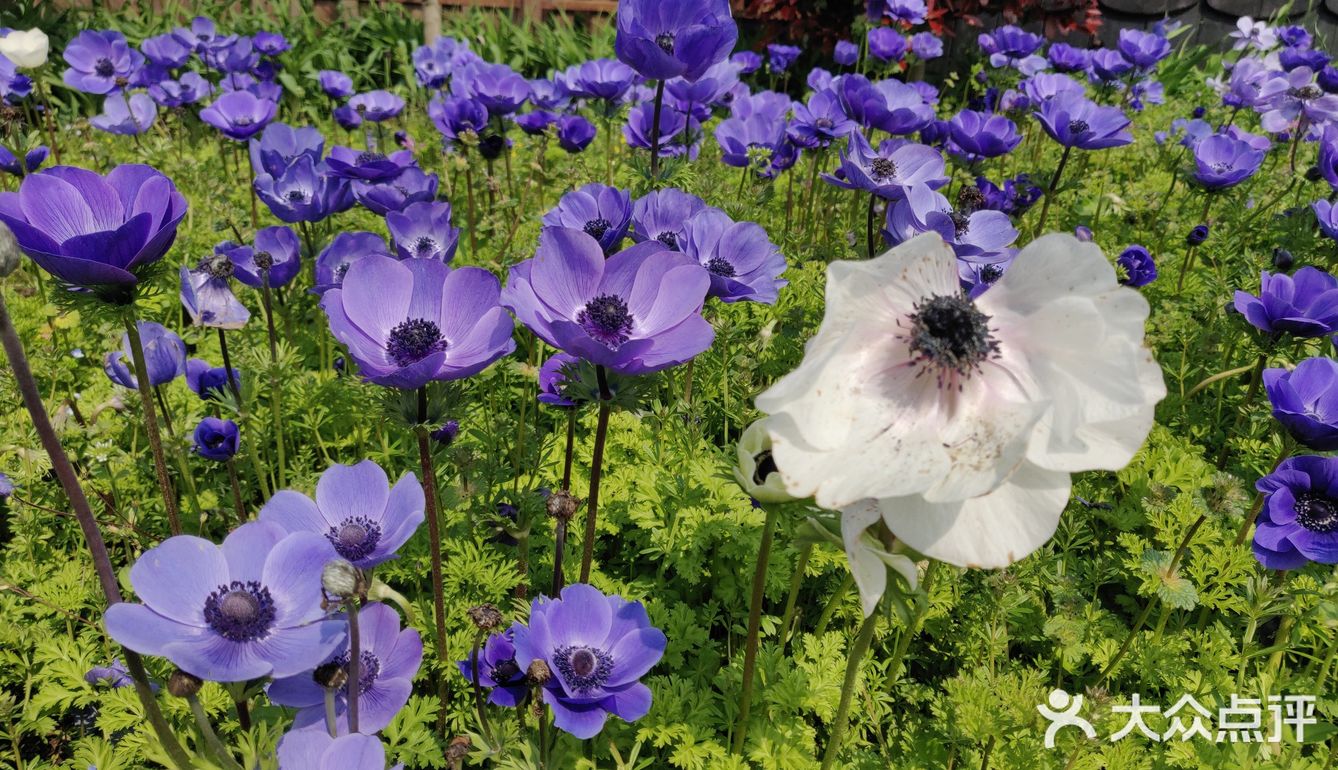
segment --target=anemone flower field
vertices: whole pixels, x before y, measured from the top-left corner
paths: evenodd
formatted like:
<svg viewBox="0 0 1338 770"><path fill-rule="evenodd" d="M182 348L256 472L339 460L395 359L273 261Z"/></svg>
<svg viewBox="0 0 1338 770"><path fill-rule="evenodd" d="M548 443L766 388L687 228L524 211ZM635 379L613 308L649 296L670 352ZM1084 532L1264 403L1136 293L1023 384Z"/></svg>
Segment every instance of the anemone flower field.
<svg viewBox="0 0 1338 770"><path fill-rule="evenodd" d="M720 0L620 0L613 16L516 21L502 11L453 9L427 28L396 3L365 4L360 15L275 3L0 9L0 762L2 768L660 770L1331 768L1338 766L1338 364L1338 75L1315 28L1247 17L1222 41L1170 20L1117 31L1103 48L1038 24L945 27L938 2L870 0L838 37L784 34Z"/></svg>

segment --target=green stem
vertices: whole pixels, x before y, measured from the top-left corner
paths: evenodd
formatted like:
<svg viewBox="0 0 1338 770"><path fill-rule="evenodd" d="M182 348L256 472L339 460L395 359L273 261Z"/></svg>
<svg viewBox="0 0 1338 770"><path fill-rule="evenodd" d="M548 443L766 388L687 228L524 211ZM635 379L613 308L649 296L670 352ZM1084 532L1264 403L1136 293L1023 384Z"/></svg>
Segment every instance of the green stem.
<svg viewBox="0 0 1338 770"><path fill-rule="evenodd" d="M136 373L136 383L140 396L146 430L151 446L159 488L165 504L170 531L174 536L182 533L176 498L167 471L165 458L155 410L142 341L134 315L127 313L124 318Z"/></svg>
<svg viewBox="0 0 1338 770"><path fill-rule="evenodd" d="M1042 208L1035 231L1036 236L1042 233L1048 219L1048 212L1057 189L1059 180L1071 153L1071 147L1066 146L1045 194Z"/></svg>
<svg viewBox="0 0 1338 770"><path fill-rule="evenodd" d="M214 730L208 716L198 698L193 694L187 696L191 711L209 749L228 770L242 770L241 764L237 763L228 748L224 746Z"/></svg>
<svg viewBox="0 0 1338 770"><path fill-rule="evenodd" d="M346 613L348 627L349 649L349 661L347 667L348 724L350 733L359 733L359 712L361 668L361 646L359 616L360 611L359 602L355 598L347 602Z"/></svg>
<svg viewBox="0 0 1338 770"><path fill-rule="evenodd" d="M821 612L814 629L814 635L819 637L824 634L836 608L845 597L853 583L853 574L847 571L841 582L828 601Z"/></svg>
<svg viewBox="0 0 1338 770"><path fill-rule="evenodd" d="M759 552L753 576L743 671L742 691L739 708L739 714L731 752L741 756L746 739L755 674L762 606L764 600L765 578L773 541L774 530L779 508L775 503L765 506L766 512Z"/></svg>
<svg viewBox="0 0 1338 770"><path fill-rule="evenodd" d="M267 331L271 363L270 380L270 398L272 427L277 455L277 486L281 488L286 487L286 451L282 415L282 390L278 372L277 334L272 309L272 292L269 282L269 271L265 269L262 273L262 302L267 324Z"/></svg>
<svg viewBox="0 0 1338 770"><path fill-rule="evenodd" d="M418 415L419 425L414 429L417 436L422 476L422 483L425 496L425 511L429 532L435 639L434 645L439 664L444 667L448 665L445 642L444 594L442 570L442 548L437 497L437 480L431 455L429 432L427 426L427 394L425 386L418 389ZM439 675L439 697L442 704L449 703L445 677ZM439 726L444 724L445 712L444 707L439 714Z"/></svg>
<svg viewBox="0 0 1338 770"><path fill-rule="evenodd" d="M782 617L781 630L782 649L787 644L789 639L799 592L804 576L805 570L814 546L812 542L806 542L802 547L792 576Z"/></svg>
<svg viewBox="0 0 1338 770"><path fill-rule="evenodd" d="M585 583L589 582L596 530L598 506L603 457L605 448L612 396L608 385L606 372L603 366L596 365L596 371L600 392L600 398L595 441L593 451L588 508L586 517L580 577L580 582Z"/></svg>
<svg viewBox="0 0 1338 770"><path fill-rule="evenodd" d="M849 710L858 678L860 664L871 645L879 612L875 612L865 619L849 652L841 696L821 765L821 770L829 770L833 767L847 731Z"/></svg>
<svg viewBox="0 0 1338 770"><path fill-rule="evenodd" d="M886 674L889 681L889 687L894 687L900 676L901 668L912 641L921 629L929 607L929 600L939 565L938 561L930 560L921 586L924 596L922 600L917 601L915 613L909 626L899 638Z"/></svg>

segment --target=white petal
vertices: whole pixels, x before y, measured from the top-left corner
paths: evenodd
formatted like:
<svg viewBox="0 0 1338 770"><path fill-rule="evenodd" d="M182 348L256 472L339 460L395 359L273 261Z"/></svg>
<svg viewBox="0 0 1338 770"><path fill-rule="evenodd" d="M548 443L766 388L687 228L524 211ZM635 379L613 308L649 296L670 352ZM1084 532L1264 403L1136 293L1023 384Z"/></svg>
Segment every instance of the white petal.
<svg viewBox="0 0 1338 770"><path fill-rule="evenodd" d="M967 568L996 568L1006 566L1032 553L1052 536L1069 497L1070 479L1068 474L1044 470L1025 462L1004 484L989 494L959 502L932 503L919 496L884 499L877 501L885 522L894 534L912 548L929 557Z"/></svg>
<svg viewBox="0 0 1338 770"><path fill-rule="evenodd" d="M904 578L912 590L918 585L918 571L914 562L904 555L886 552L865 531L879 520L881 513L875 500L867 499L841 510L842 535L851 572L860 594L861 606L864 618L872 614L886 589L888 568L894 569Z"/></svg>
<svg viewBox="0 0 1338 770"><path fill-rule="evenodd" d="M1096 244L1080 241L1071 234L1050 233L1035 240L1021 250L1002 278L987 292L981 296L977 304L986 314L993 315L992 308L1004 308L1023 315L1034 312L1054 300L1071 296L1099 294L1119 287L1114 269Z"/></svg>

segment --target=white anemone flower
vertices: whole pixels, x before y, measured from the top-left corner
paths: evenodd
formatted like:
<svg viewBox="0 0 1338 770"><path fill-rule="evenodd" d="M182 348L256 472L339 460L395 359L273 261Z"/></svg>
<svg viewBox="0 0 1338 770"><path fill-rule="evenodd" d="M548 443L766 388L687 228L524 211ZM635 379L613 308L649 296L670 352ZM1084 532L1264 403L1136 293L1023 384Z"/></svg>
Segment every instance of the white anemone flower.
<svg viewBox="0 0 1338 770"><path fill-rule="evenodd" d="M1069 498L1071 472L1123 468L1143 443L1152 424L1154 406L1165 394L1161 371L1143 341L1148 304L1138 291L1119 285L1114 269L1097 246L1066 234L1044 235L1022 250L1002 279L973 301L959 288L955 252L931 232L908 241L873 260L829 265L825 316L799 367L757 398L757 407L768 415L774 461L789 493L843 513L843 526L862 531L878 520L868 513L872 504L895 537L922 554L963 567L1002 568L1034 551L1049 539Z"/></svg>
<svg viewBox="0 0 1338 770"><path fill-rule="evenodd" d="M7 58L20 69L31 69L39 67L46 63L49 53L49 41L47 35L39 29L35 28L24 31L14 30L0 38L0 54Z"/></svg>

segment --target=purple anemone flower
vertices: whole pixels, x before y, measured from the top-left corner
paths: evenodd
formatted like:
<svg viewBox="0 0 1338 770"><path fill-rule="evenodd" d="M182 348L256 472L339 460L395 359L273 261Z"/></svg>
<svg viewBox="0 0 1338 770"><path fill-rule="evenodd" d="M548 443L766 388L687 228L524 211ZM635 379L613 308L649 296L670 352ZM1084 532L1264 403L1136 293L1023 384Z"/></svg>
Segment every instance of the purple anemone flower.
<svg viewBox="0 0 1338 770"><path fill-rule="evenodd" d="M911 134L925 127L934 119L934 110L914 87L894 80L886 80L873 84L862 76L853 74L840 76L833 82L833 86L847 115L864 127L880 129L895 135Z"/></svg>
<svg viewBox="0 0 1338 770"><path fill-rule="evenodd" d="M598 241L580 229L548 227L541 231L536 256L512 268L501 301L535 334L558 349L625 375L646 374L685 362L709 347L715 335L700 313L710 284L709 275L685 254L668 252L658 240L639 243L606 259Z"/></svg>
<svg viewBox="0 0 1338 770"><path fill-rule="evenodd" d="M337 554L326 539L313 533L288 534L273 524L258 521L244 524L228 535L221 547L199 537L182 535L170 538L143 554L130 569L130 581L141 603L116 603L107 609L103 618L109 636L133 651L166 657L183 670L208 681L237 682L268 676L286 677L310 668L345 642L344 623L325 617L322 600L321 570Z"/></svg>
<svg viewBox="0 0 1338 770"><path fill-rule="evenodd" d="M288 532L313 532L327 538L339 555L361 569L369 569L398 556L396 552L417 530L424 520L424 492L415 475L407 471L392 488L386 474L375 462L365 460L355 465L332 464L321 476L316 486L314 501L300 492L285 490L276 492L260 511L257 519L274 523Z"/></svg>
<svg viewBox="0 0 1338 770"><path fill-rule="evenodd" d="M1015 25L1006 25L996 29L991 33L982 33L978 38L979 46L988 53L990 65L997 68L1006 67L1018 70L1025 75L1030 75L1048 66L1044 58L1035 55L1045 41L1041 36L1025 31Z"/></svg>
<svg viewBox="0 0 1338 770"><path fill-rule="evenodd" d="M1123 275L1119 282L1133 288L1140 288L1149 284L1157 278L1158 272L1154 259L1148 250L1142 245L1135 244L1126 248L1118 257L1116 262Z"/></svg>
<svg viewBox="0 0 1338 770"><path fill-rule="evenodd" d="M537 398L542 403L560 407L570 407L576 404L563 391L581 360L566 353L558 352L548 358L540 368L538 375L539 392Z"/></svg>
<svg viewBox="0 0 1338 770"><path fill-rule="evenodd" d="M122 92L114 92L107 95L104 100L102 114L90 118L89 122L93 127L105 132L117 135L131 136L143 133L151 127L157 117L157 105L147 93L136 93L127 98Z"/></svg>
<svg viewBox="0 0 1338 770"><path fill-rule="evenodd" d="M140 50L150 62L161 67L172 69L183 66L189 59L194 49L187 45L176 35L168 33L157 36L146 38L140 43Z"/></svg>
<svg viewBox="0 0 1338 770"><path fill-rule="evenodd" d="M95 666L85 673L84 680L89 684L95 685L100 683L105 684L114 689L118 689L124 687L133 686L134 682L129 673L118 658L114 658L108 666ZM158 688L156 684L150 684L151 688L156 692Z"/></svg>
<svg viewBox="0 0 1338 770"><path fill-rule="evenodd" d="M1048 135L1064 147L1088 150L1104 149L1130 144L1133 139L1127 128L1131 121L1118 107L1101 106L1085 98L1067 98L1059 97L1043 103L1035 115Z"/></svg>
<svg viewBox="0 0 1338 770"><path fill-rule="evenodd" d="M320 221L332 214L350 208L353 202L351 190L346 180L333 177L326 173L325 164L314 161L310 154L303 153L290 163L277 175L266 173L257 174L253 183L257 196L279 220L289 223Z"/></svg>
<svg viewBox="0 0 1338 770"><path fill-rule="evenodd" d="M1278 61L1283 70L1290 71L1303 67L1318 73L1328 66L1331 60L1330 55L1323 50L1293 47L1287 47L1278 52Z"/></svg>
<svg viewBox="0 0 1338 770"><path fill-rule="evenodd" d="M944 55L944 48L942 39L931 32L920 32L911 36L910 41L911 52L922 61L926 61L938 58Z"/></svg>
<svg viewBox="0 0 1338 770"><path fill-rule="evenodd" d="M597 183L591 183L563 195L555 207L543 215L542 224L547 227L563 227L581 230L597 240L605 254L609 255L619 250L628 233L632 212L631 196L627 191Z"/></svg>
<svg viewBox="0 0 1338 770"><path fill-rule="evenodd" d="M129 164L118 166L104 177L88 170L67 166L52 167L25 177L17 192L0 192L0 220L11 229L21 249L46 271L65 283L83 287L104 286L134 287L140 270L161 258L174 241L178 224L187 211L186 201L167 177L147 165Z"/></svg>
<svg viewBox="0 0 1338 770"><path fill-rule="evenodd" d="M452 84L452 89L461 95L470 97L478 101L493 117L509 115L521 107L529 97L530 89L528 81L505 64L478 62L457 75Z"/></svg>
<svg viewBox="0 0 1338 770"><path fill-rule="evenodd" d="M221 73L234 74L246 74L260 62L259 53L254 51L251 39L232 35L211 44L201 53L201 59L208 67Z"/></svg>
<svg viewBox="0 0 1338 770"><path fill-rule="evenodd" d="M565 80L572 95L581 98L601 100L610 105L621 102L633 84L636 73L631 67L616 59L602 58L587 61L567 69Z"/></svg>
<svg viewBox="0 0 1338 770"><path fill-rule="evenodd" d="M760 225L750 222L735 222L719 209L707 208L690 218L686 224L686 236L682 251L703 267L710 275L709 295L727 303L746 301L774 304L781 288L789 283L779 277L786 269L785 259Z"/></svg>
<svg viewBox="0 0 1338 770"><path fill-rule="evenodd" d="M300 242L295 232L287 226L269 226L256 232L253 245L236 248L227 252L234 268L234 277L243 284L255 288L262 288L267 280L269 287L281 287L290 282L300 270Z"/></svg>
<svg viewBox="0 0 1338 770"><path fill-rule="evenodd" d="M354 93L352 78L339 70L322 70L317 73L318 83L323 92L332 99L345 99Z"/></svg>
<svg viewBox="0 0 1338 770"><path fill-rule="evenodd" d="M531 79L530 84L530 104L534 107L541 110L564 110L570 105L571 97L566 85L550 79Z"/></svg>
<svg viewBox="0 0 1338 770"><path fill-rule="evenodd" d="M575 114L566 114L557 119L557 138L560 147L569 153L577 153L582 151L591 144L597 133L596 126L583 116Z"/></svg>
<svg viewBox="0 0 1338 770"><path fill-rule="evenodd" d="M452 226L452 210L449 202L425 201L408 205L400 211L392 211L386 214L387 225L398 255L402 259L434 259L448 264L456 253L461 229Z"/></svg>
<svg viewBox="0 0 1338 770"><path fill-rule="evenodd" d="M229 388L229 373L222 367L213 367L202 359L192 358L187 361L186 366L185 377L188 388L203 400L216 400L223 397ZM240 388L241 380L241 373L234 367L231 373L232 377Z"/></svg>
<svg viewBox="0 0 1338 770"><path fill-rule="evenodd" d="M650 192L633 203L631 237L638 243L648 240L655 240L672 250L681 250L681 244L686 236L686 223L693 215L708 207L701 198L673 187Z"/></svg>
<svg viewBox="0 0 1338 770"><path fill-rule="evenodd" d="M1319 227L1323 234L1331 239L1338 240L1338 207L1324 198L1313 203L1311 207Z"/></svg>
<svg viewBox="0 0 1338 770"><path fill-rule="evenodd" d="M542 109L538 109L514 116L513 120L525 134L537 136L546 133L547 129L558 121L559 114Z"/></svg>
<svg viewBox="0 0 1338 770"><path fill-rule="evenodd" d="M489 690L488 702L501 707L514 708L520 704L528 693L525 670L519 667L515 659L514 634L519 627L519 623L503 632L491 635L479 651L477 673L472 655L456 663L462 676L471 684L476 683Z"/></svg>
<svg viewBox="0 0 1338 770"><path fill-rule="evenodd" d="M830 71L819 67L813 67L805 79L810 91L815 92L830 90L835 77Z"/></svg>
<svg viewBox="0 0 1338 770"><path fill-rule="evenodd" d="M384 729L407 703L412 691L412 682L421 664L423 645L419 632L414 628L401 629L398 613L384 604L372 601L358 611L360 631L359 702L358 730L373 733ZM266 692L272 703L298 709L292 730L326 733L325 716L325 689L315 681L315 670L329 665L347 672L352 650L346 645L319 666L295 675L277 679L268 686ZM351 683L346 682L334 692L335 727L338 734L348 734L348 699Z"/></svg>
<svg viewBox="0 0 1338 770"><path fill-rule="evenodd" d="M1266 153L1255 149L1245 142L1225 134L1215 134L1197 142L1192 149L1196 166L1193 176L1194 180L1207 189L1218 190L1236 185L1252 176L1259 170Z"/></svg>
<svg viewBox="0 0 1338 770"><path fill-rule="evenodd" d="M319 293L341 285L344 277L351 265L365 257L374 255L388 257L393 256L384 239L379 234L363 231L354 231L338 233L317 257L315 267L315 285L312 291Z"/></svg>
<svg viewBox="0 0 1338 770"><path fill-rule="evenodd" d="M221 39L217 32L216 26L213 20L204 16L197 16L192 19L190 27L178 27L172 33L180 39L182 43L189 46L195 51L203 51L208 46Z"/></svg>
<svg viewBox="0 0 1338 770"><path fill-rule="evenodd" d="M881 0L882 10L882 15L890 19L912 26L924 23L928 14L928 8L925 0Z"/></svg>
<svg viewBox="0 0 1338 770"><path fill-rule="evenodd" d="M63 75L63 82L71 88L84 93L99 95L124 88L143 64L144 56L132 48L121 33L113 30L84 30L68 42L62 54L69 65Z"/></svg>
<svg viewBox="0 0 1338 770"><path fill-rule="evenodd" d="M824 175L824 179L837 187L866 191L888 200L896 200L905 196L907 188L918 183L932 189L940 188L948 181L942 156L936 151L924 145L898 140L886 140L875 151L860 132L852 132L848 138L846 147L840 154L840 176Z"/></svg>
<svg viewBox="0 0 1338 770"><path fill-rule="evenodd" d="M403 171L416 163L412 151L400 150L389 155L373 150L360 150L343 146L335 146L331 150L326 162L330 175L341 178L371 182L380 182L394 179Z"/></svg>
<svg viewBox="0 0 1338 770"><path fill-rule="evenodd" d="M199 113L201 120L215 127L225 136L236 141L245 141L258 134L273 120L277 113L277 104L269 100L259 98L250 92L242 90L225 93Z"/></svg>
<svg viewBox="0 0 1338 770"><path fill-rule="evenodd" d="M771 120L763 115L753 115L746 118L729 118L719 123L715 128L714 135L722 151L722 163L737 168L746 168L759 165L769 166L771 157L780 149L785 140L786 124L782 121Z"/></svg>
<svg viewBox="0 0 1338 770"><path fill-rule="evenodd" d="M1132 65L1143 70L1151 70L1162 60L1171 54L1172 49L1170 41L1161 35L1137 29L1121 29L1118 35L1117 51Z"/></svg>
<svg viewBox="0 0 1338 770"><path fill-rule="evenodd" d="M802 147L812 148L829 146L832 141L845 137L858 129L858 124L846 116L841 107L839 98L833 90L818 90L811 95L807 104L796 102L793 109L794 114L786 130L787 136L796 144Z"/></svg>
<svg viewBox="0 0 1338 770"><path fill-rule="evenodd" d="M1124 79L1135 67L1116 49L1102 48L1091 52L1087 73L1091 80L1098 83L1113 84Z"/></svg>
<svg viewBox="0 0 1338 770"><path fill-rule="evenodd" d="M348 131L351 131L361 126L362 122L361 116L351 107L345 103L336 107L332 111L332 117L338 125Z"/></svg>
<svg viewBox="0 0 1338 770"><path fill-rule="evenodd" d="M193 270L183 265L180 269L180 297L183 305L196 325L222 329L240 329L250 320L249 310L237 300L231 289L230 280L234 271L233 263L226 254L215 253L202 259Z"/></svg>
<svg viewBox="0 0 1338 770"><path fill-rule="evenodd" d="M651 144L651 126L654 116L652 103L642 103L631 109L627 121L622 130L628 146L638 149L650 150ZM661 112L659 124L659 153L661 157L682 155L684 151L683 146L672 140L686 129L686 118L675 110L666 109Z"/></svg>
<svg viewBox="0 0 1338 770"><path fill-rule="evenodd" d="M833 58L836 64L844 67L853 66L858 61L859 53L859 46L854 42L847 40L839 40L834 47Z"/></svg>
<svg viewBox="0 0 1338 770"><path fill-rule="evenodd" d="M1039 73L1021 81L1019 85L1029 101L1038 106L1056 98L1083 98L1086 92L1084 85L1067 75L1056 73Z"/></svg>
<svg viewBox="0 0 1338 770"><path fill-rule="evenodd" d="M158 104L165 107L179 107L199 102L213 92L213 86L197 72L186 72L177 80L166 79L149 86L148 94Z"/></svg>
<svg viewBox="0 0 1338 770"><path fill-rule="evenodd" d="M434 173L426 173L416 166L408 166L395 178L374 182L369 182L358 179L352 180L351 187L355 200L377 215L384 216L393 211L401 211L407 206L415 203L435 200L438 188L438 176Z"/></svg>
<svg viewBox="0 0 1338 770"><path fill-rule="evenodd" d="M905 197L889 206L885 233L893 244L899 244L925 232L936 232L953 248L959 259L975 264L993 263L1012 258L1011 246L1018 236L1018 232L1007 215L993 209L953 208L945 197L922 184L916 184L905 190Z"/></svg>
<svg viewBox="0 0 1338 770"><path fill-rule="evenodd" d="M314 162L320 162L324 151L324 138L315 127L307 126L296 128L286 124L275 122L266 126L260 136L249 141L249 153L253 171L257 175L264 173L279 177L294 160L303 155L309 155Z"/></svg>
<svg viewBox="0 0 1338 770"><path fill-rule="evenodd" d="M231 419L222 419L211 416L205 416L193 431L193 451L203 458L218 462L225 462L233 458L239 449L239 426Z"/></svg>
<svg viewBox="0 0 1338 770"><path fill-rule="evenodd" d="M884 26L870 29L867 34L867 42L870 55L882 62L899 62L906 53L908 46L907 40L893 28Z"/></svg>
<svg viewBox="0 0 1338 770"><path fill-rule="evenodd" d="M462 135L467 132L481 134L488 125L489 115L487 108L479 101L467 97L449 95L439 98L435 98L428 104L428 113L435 126L447 141L454 143L459 141Z"/></svg>
<svg viewBox="0 0 1338 770"><path fill-rule="evenodd" d="M138 321L137 325L143 348L148 378L150 385L157 386L169 383L186 372L186 346L179 336L157 323L148 321ZM130 389L137 389L138 382L133 370L133 358L128 335L122 335L121 350L107 352L104 358L104 370L112 382Z"/></svg>
<svg viewBox="0 0 1338 770"><path fill-rule="evenodd" d="M44 145L40 145L26 152L22 161L6 148L0 145L0 169L11 175L21 177L38 170L49 155L49 148Z"/></svg>
<svg viewBox="0 0 1338 770"><path fill-rule="evenodd" d="M743 75L751 74L760 70L764 63L761 55L754 51L748 50L743 50L732 53L726 62L737 68L738 74Z"/></svg>
<svg viewBox="0 0 1338 770"><path fill-rule="evenodd" d="M326 291L320 299L335 337L349 348L365 381L409 391L435 380L453 380L472 376L514 350L512 319L499 304L500 287L497 278L484 269L473 267L453 269L434 259L397 260L389 257L367 256L350 265L341 286Z"/></svg>
<svg viewBox="0 0 1338 770"><path fill-rule="evenodd" d="M542 690L543 701L553 708L556 727L580 739L590 738L599 733L610 713L631 723L649 712L652 692L639 681L662 657L667 643L666 635L651 625L643 604L607 595L584 583L565 586L558 598L539 597L532 602L529 626L517 626L514 631L517 665L525 671L534 660L544 661L553 675Z"/></svg>
<svg viewBox="0 0 1338 770"><path fill-rule="evenodd" d="M1338 457L1302 456L1285 459L1273 472L1257 481L1256 488L1265 496L1258 520L1253 542L1253 552L1264 568L1278 570L1297 569L1312 561L1324 564L1338 563Z"/></svg>
<svg viewBox="0 0 1338 770"><path fill-rule="evenodd" d="M798 58L802 52L798 46L784 44L772 43L767 45L767 62L768 70L773 73L786 72Z"/></svg>
<svg viewBox="0 0 1338 770"><path fill-rule="evenodd" d="M646 79L661 80L682 77L690 81L696 80L711 66L726 59L738 40L738 28L732 17L728 0L684 0L680 2L665 3L658 0L619 0L616 21L615 51L618 59L630 66Z"/></svg>
<svg viewBox="0 0 1338 770"><path fill-rule="evenodd" d="M1264 130L1274 134L1295 129L1299 130L1302 122L1308 125L1323 125L1338 120L1338 95L1327 94L1315 82L1314 74L1308 67L1300 67L1286 73L1274 73L1262 83L1254 108L1261 114L1260 123Z"/></svg>
<svg viewBox="0 0 1338 770"><path fill-rule="evenodd" d="M1081 72L1086 70L1090 64L1091 55L1088 50L1080 49L1066 43L1056 42L1049 47L1046 54L1047 59L1057 72Z"/></svg>
<svg viewBox="0 0 1338 770"><path fill-rule="evenodd" d="M277 56L289 50L291 46L282 34L275 32L261 30L252 37L253 46L261 53L267 56Z"/></svg>
<svg viewBox="0 0 1338 770"><path fill-rule="evenodd" d="M323 730L290 730L279 742L277 749L278 762L281 770L386 770L384 746L377 737L360 733L343 735L337 738L331 737L328 732ZM403 770L403 764L397 764L390 770Z"/></svg>
<svg viewBox="0 0 1338 770"><path fill-rule="evenodd" d="M1266 369L1262 375L1262 382L1272 406L1273 416L1291 435L1297 442L1313 450L1325 452L1338 450L1338 361L1325 357L1314 357L1302 361L1292 370L1277 368Z"/></svg>
<svg viewBox="0 0 1338 770"><path fill-rule="evenodd" d="M1261 285L1259 297L1240 290L1235 292L1234 307L1254 326L1262 331L1274 334L1286 333L1303 338L1327 336L1338 330L1338 279L1325 271L1309 266L1300 269L1294 275L1261 273Z"/></svg>
<svg viewBox="0 0 1338 770"><path fill-rule="evenodd" d="M1021 141L1022 137L1013 121L1001 115L964 109L949 121L950 141L949 149L971 160L999 157L1012 151Z"/></svg>
<svg viewBox="0 0 1338 770"><path fill-rule="evenodd" d="M437 49L424 45L415 49L412 55L412 60L416 78L419 84L428 89L437 90L445 86L450 78L451 70L451 63L448 57Z"/></svg>
<svg viewBox="0 0 1338 770"><path fill-rule="evenodd" d="M365 120L373 122L381 122L398 116L402 111L405 104L403 98L384 90L377 90L358 94L349 99L348 104Z"/></svg>

